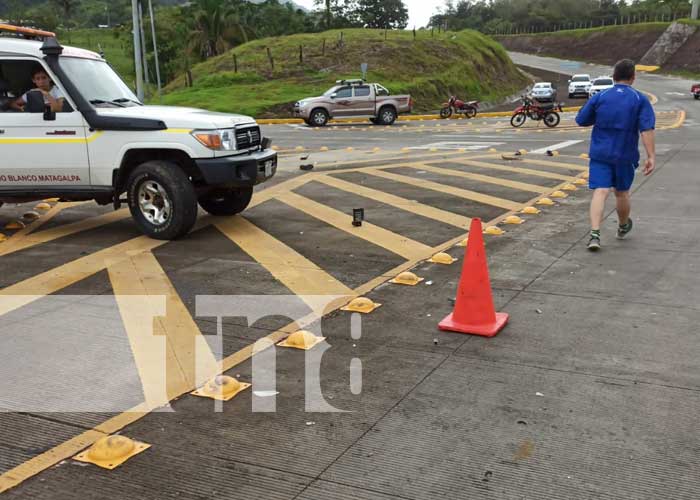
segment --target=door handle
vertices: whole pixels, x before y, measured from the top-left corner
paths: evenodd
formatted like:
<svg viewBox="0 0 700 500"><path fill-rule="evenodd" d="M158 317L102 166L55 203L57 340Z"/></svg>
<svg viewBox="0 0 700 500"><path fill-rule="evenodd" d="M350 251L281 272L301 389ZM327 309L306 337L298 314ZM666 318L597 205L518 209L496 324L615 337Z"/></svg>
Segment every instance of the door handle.
<svg viewBox="0 0 700 500"><path fill-rule="evenodd" d="M0 129L0 135L5 134L5 130L4 129Z"/></svg>

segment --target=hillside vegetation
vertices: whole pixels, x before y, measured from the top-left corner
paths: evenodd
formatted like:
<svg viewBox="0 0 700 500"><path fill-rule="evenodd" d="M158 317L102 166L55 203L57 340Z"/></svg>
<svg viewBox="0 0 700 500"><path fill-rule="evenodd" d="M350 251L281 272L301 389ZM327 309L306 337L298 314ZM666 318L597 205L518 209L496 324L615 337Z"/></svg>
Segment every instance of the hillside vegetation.
<svg viewBox="0 0 700 500"><path fill-rule="evenodd" d="M238 112L259 117L288 115L294 102L304 97L317 95L328 88L338 79L360 77L360 64L366 62L369 68L367 79L387 86L392 93L409 93L415 98L417 111L434 111L451 94L487 101L497 101L522 89L528 82L512 63L501 45L483 34L469 30L431 35L430 31L418 31L415 41L411 31L390 31L385 35L383 30L352 29L312 34L302 34L256 40L192 67L193 87L187 87L184 74L166 86L165 104L192 106L226 112ZM274 70L268 58L268 49L274 63ZM236 73L234 54L238 69Z"/></svg>
<svg viewBox="0 0 700 500"><path fill-rule="evenodd" d="M640 24L610 26L590 29L570 30L530 35L515 35L496 37L508 50L560 58L610 65L623 58L630 58L636 61L642 58L671 23L642 23Z"/></svg>

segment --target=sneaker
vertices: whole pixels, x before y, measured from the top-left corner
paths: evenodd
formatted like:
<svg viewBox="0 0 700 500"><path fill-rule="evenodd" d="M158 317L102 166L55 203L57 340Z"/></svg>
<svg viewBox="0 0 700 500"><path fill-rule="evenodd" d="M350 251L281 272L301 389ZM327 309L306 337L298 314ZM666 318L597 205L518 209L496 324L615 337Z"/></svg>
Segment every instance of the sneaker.
<svg viewBox="0 0 700 500"><path fill-rule="evenodd" d="M591 236L589 241L587 247L589 251L596 251L600 250L601 246L600 242L600 238L599 238L595 236Z"/></svg>
<svg viewBox="0 0 700 500"><path fill-rule="evenodd" d="M632 229L633 227L633 223L631 217L625 225L619 225L617 232L617 239L624 239Z"/></svg>

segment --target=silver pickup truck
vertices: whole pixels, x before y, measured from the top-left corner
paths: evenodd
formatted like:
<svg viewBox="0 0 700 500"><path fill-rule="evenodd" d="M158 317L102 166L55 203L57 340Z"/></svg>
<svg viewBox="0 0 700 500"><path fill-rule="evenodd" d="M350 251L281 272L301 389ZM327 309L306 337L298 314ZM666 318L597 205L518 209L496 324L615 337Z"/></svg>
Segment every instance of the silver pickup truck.
<svg viewBox="0 0 700 500"><path fill-rule="evenodd" d="M308 125L320 127L325 126L331 118L345 118L368 117L372 123L380 125L392 125L399 114L410 113L414 104L410 95L393 95L384 87L376 83L366 83L362 80L341 80L321 96L302 99L294 104L294 115L303 119Z"/></svg>

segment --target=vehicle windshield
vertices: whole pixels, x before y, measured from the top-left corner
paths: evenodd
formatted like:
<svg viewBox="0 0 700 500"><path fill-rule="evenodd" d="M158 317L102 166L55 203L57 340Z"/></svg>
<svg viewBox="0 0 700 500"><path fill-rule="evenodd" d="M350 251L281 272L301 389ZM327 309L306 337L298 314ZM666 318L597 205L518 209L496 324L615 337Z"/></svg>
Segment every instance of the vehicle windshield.
<svg viewBox="0 0 700 500"><path fill-rule="evenodd" d="M137 98L129 88L105 61L71 57L60 58L61 67L83 97L97 107L125 107L141 105Z"/></svg>
<svg viewBox="0 0 700 500"><path fill-rule="evenodd" d="M594 83L594 85L599 86L613 85L613 83L612 79L606 78L604 79L597 79Z"/></svg>
<svg viewBox="0 0 700 500"><path fill-rule="evenodd" d="M547 89L551 87L551 84L549 83L538 83L533 87L536 89Z"/></svg>
<svg viewBox="0 0 700 500"><path fill-rule="evenodd" d="M324 93L323 96L331 96L332 94L337 92L341 87L342 86L334 86Z"/></svg>
<svg viewBox="0 0 700 500"><path fill-rule="evenodd" d="M590 80L590 78L586 76L575 76L572 78L572 82L589 82Z"/></svg>

